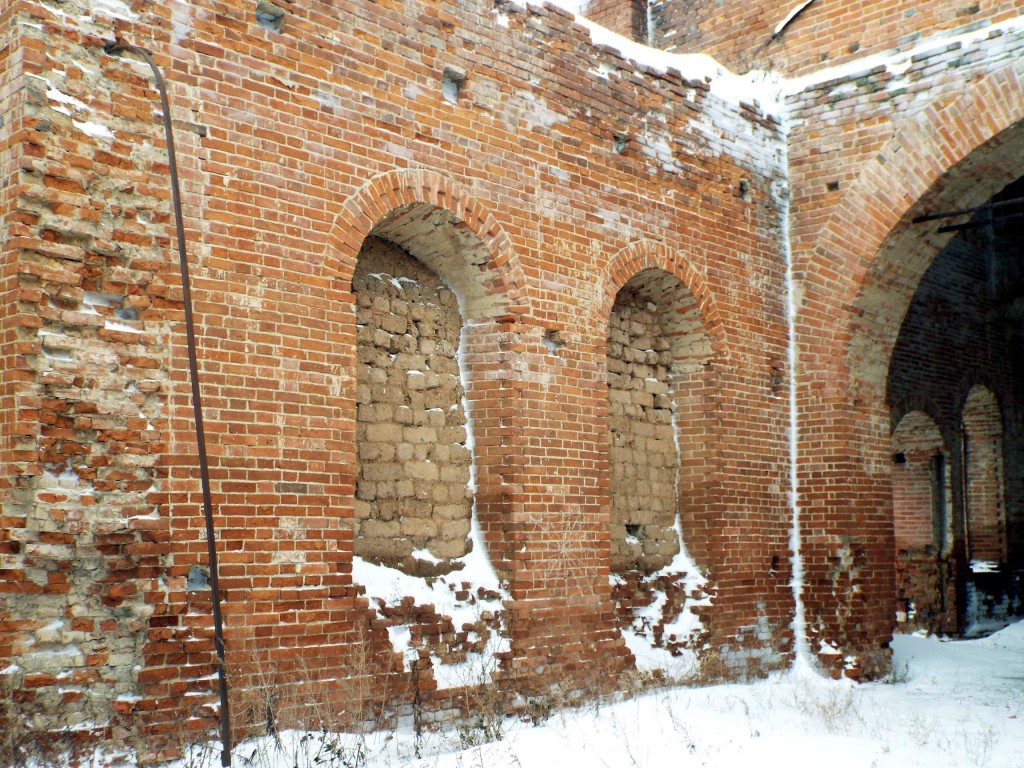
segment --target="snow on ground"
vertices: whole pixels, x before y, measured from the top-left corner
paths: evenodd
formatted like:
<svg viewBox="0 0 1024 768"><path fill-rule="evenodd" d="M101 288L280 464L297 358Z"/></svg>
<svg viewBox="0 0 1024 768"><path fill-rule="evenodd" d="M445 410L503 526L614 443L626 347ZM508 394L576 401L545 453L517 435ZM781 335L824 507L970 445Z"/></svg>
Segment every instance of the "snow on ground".
<svg viewBox="0 0 1024 768"><path fill-rule="evenodd" d="M982 768L1019 768L1024 765L1024 621L982 640L954 641L903 635L894 639L894 672L891 681L861 684L828 680L812 672L785 672L755 683L661 690L618 702L591 703L583 708L554 712L540 724L509 719L500 722L503 739L485 744L472 726L444 733L428 733L418 740L408 725L391 732L363 736L289 732L282 735L280 746L268 740L243 742L235 750L235 766L267 768L327 768L347 766L441 768L546 768L553 765L613 768L688 767L723 768L751 765L783 765L787 768ZM206 753L214 766L219 753L213 748Z"/></svg>

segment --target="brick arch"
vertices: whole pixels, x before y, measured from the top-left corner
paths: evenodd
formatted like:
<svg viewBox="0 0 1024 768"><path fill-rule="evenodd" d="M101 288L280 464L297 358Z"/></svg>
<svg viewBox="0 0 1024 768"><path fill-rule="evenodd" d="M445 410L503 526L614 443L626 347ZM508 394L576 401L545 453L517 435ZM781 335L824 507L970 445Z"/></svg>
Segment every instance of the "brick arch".
<svg viewBox="0 0 1024 768"><path fill-rule="evenodd" d="M804 604L809 612L809 639L830 642L856 658L859 671L872 676L889 665L885 644L892 632L895 603L895 542L892 517L891 412L885 401L889 366L902 321L928 267L949 240L934 223L912 224L918 214L980 205L1024 172L1024 62L1014 62L977 79L963 95L937 98L914 115L894 118L890 140L869 160L865 161L820 229L811 252L796 261L794 272L806 276L801 285L805 292L797 316L800 363L797 393L801 408L814 416L828 412L831 424L827 429L799 431L798 478L804 492L801 520L825 533L800 542L805 569ZM835 575L852 578L869 564L873 580L861 579L858 592L836 592ZM850 550L854 556L848 567L842 557ZM953 557L963 558L955 540ZM963 598L959 585L954 606Z"/></svg>
<svg viewBox="0 0 1024 768"><path fill-rule="evenodd" d="M317 276L329 286L326 312L334 328L332 338L337 344L332 369L338 400L334 430L336 450L327 469L338 478L338 488L356 487L356 328L352 281L364 243L369 235L380 235L397 243L419 260L421 254L415 246L417 218L437 217L439 236L455 239L453 252L463 254L461 263L450 263L440 271L434 263L422 262L456 293L468 288L475 293L469 302L459 301L464 322L461 343L465 395L472 417L473 459L476 481L474 516L482 531L493 566L503 578L512 578L512 550L508 540L504 474L509 463L508 446L518 437L501 406L516 396L515 390L487 387L488 367L507 359L508 352L494 353L508 343L511 335L509 317L528 313L525 276L509 237L492 213L463 186L437 172L421 169L391 171L378 175L341 203L325 242ZM350 494L340 494L336 506L340 518L354 519L354 500Z"/></svg>
<svg viewBox="0 0 1024 768"><path fill-rule="evenodd" d="M716 561L714 535L719 526L714 502L717 485L714 480L720 461L720 435L717 430L717 413L721 403L720 381L721 367L717 365L728 359L728 345L723 322L710 289L700 274L677 251L660 241L644 239L629 243L610 260L601 289L604 293L596 303L594 327L603 329L602 349L611 329L611 315L619 292L636 277L647 271L657 270L676 279L686 288L697 308L699 328L691 327L702 339L701 347L710 348L710 354L699 352L694 365L673 369L671 390L675 424L686 437L677 444L676 489L676 510L689 554L705 569ZM684 351L676 347L680 340L675 338L672 342L674 356ZM676 329L676 333L686 334L685 329Z"/></svg>
<svg viewBox="0 0 1024 768"><path fill-rule="evenodd" d="M994 390L982 383L977 383L969 389L961 405L960 422L963 430L965 494L969 559L1005 562L1007 555L1007 547L1003 469L1003 409Z"/></svg>
<svg viewBox="0 0 1024 768"><path fill-rule="evenodd" d="M913 412L921 412L936 424L941 424L944 420L942 416L943 410L939 403L929 396L918 393L914 393L893 403L890 410L890 419L891 431L894 435L899 425L905 417Z"/></svg>
<svg viewBox="0 0 1024 768"><path fill-rule="evenodd" d="M486 308L478 304L470 308L470 316L496 315L525 303L525 279L510 239L494 216L460 184L438 173L423 169L407 169L386 172L371 179L357 192L342 203L325 243L321 274L338 282L337 288L349 292L357 258L365 238L398 212L416 212L445 211L449 213L451 226L474 245L481 258L470 264L481 271L476 279L483 293L496 298ZM441 275L446 281L452 275Z"/></svg>
<svg viewBox="0 0 1024 768"><path fill-rule="evenodd" d="M729 347L725 327L711 291L704 279L690 263L675 250L662 242L650 239L643 239L628 244L613 257L608 265L603 285L603 292L595 309L597 320L594 327L603 328L607 334L609 317L617 295L624 285L639 273L648 269L660 269L678 278L695 298L712 351L712 359L717 362L727 359Z"/></svg>
<svg viewBox="0 0 1024 768"><path fill-rule="evenodd" d="M997 407L1003 412L1003 405L1000 387L996 383L991 376L987 375L987 372L974 370L965 373L956 389L955 412L958 417L962 416L968 400L978 390L985 390L991 395Z"/></svg>
<svg viewBox="0 0 1024 768"><path fill-rule="evenodd" d="M937 210L960 209L984 203L1007 184L1024 175L1024 62L1014 62L972 83L971 90L952 103L935 102L920 113L895 121L892 138L864 168L840 201L822 231L812 259L822 265L842 264L845 283L838 297L838 306L854 308L843 341L848 342L845 363L855 397L865 388L876 398L884 389L889 357L915 290L934 257L953 235L935 235L935 224L912 224L914 217Z"/></svg>

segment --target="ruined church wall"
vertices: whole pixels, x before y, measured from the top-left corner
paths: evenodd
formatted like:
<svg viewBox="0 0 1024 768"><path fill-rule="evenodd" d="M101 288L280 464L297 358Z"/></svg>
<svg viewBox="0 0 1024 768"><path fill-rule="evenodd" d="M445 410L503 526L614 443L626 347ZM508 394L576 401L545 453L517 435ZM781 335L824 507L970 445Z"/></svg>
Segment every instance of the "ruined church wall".
<svg viewBox="0 0 1024 768"><path fill-rule="evenodd" d="M4 500L4 516L17 522L9 560L43 596L2 598L19 639L2 662L28 671L41 651L67 650L50 677L18 681L41 700L60 688L85 697L99 678L110 690L97 699L173 739L182 719L199 731L212 725L212 649L202 521L163 142L148 69L101 50L114 35L152 50L167 75L178 148L193 284L235 720L266 718L258 686L268 680L296 694L358 698L368 680L391 681L385 689L445 705L432 663L407 668L385 630L404 619L354 579L358 451L358 317L352 282L365 236L384 233L433 270L459 296L464 325L460 354L476 478L473 503L488 553L508 591L502 621L511 642L500 672L522 688L553 676L576 691L629 666L611 596L607 341L613 297L641 269L662 269L691 291L713 353L681 403L709 415L683 447L696 468L682 532L712 596L702 613L710 644L730 675L754 675L785 664L791 652L785 401L775 388L786 355L779 183L784 173L780 128L762 114L721 101L702 82L634 65L590 44L586 32L554 8L381 3L355 9L315 2L287 7L279 32L263 28L250 3L216 0L95 7L86 0L55 6L18 0L11 22L40 54L18 77L31 103L11 142L22 167L14 206L29 240L5 243L18 287L25 374L14 394L34 431L4 434L24 451ZM414 605L404 613L432 638L452 632L451 620ZM322 689L341 669L365 669L360 679Z"/></svg>

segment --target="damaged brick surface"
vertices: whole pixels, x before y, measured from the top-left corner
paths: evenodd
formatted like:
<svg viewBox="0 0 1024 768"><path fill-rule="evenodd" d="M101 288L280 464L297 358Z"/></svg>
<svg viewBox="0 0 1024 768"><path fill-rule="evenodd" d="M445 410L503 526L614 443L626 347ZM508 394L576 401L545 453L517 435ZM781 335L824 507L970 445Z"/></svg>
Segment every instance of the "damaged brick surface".
<svg viewBox="0 0 1024 768"><path fill-rule="evenodd" d="M777 102L766 86L737 102L713 79L632 61L553 6L289 2L268 16L237 0L13 1L0 9L0 211L2 217L0 475L0 669L21 700L62 724L68 697L88 700L96 736L159 762L214 726L217 712L206 551L163 134L148 67L102 48L115 37L151 50L168 78L181 172L207 425L233 710L238 733L296 722L309 698L380 719L417 707L439 720L496 689L502 696L585 695L614 687L637 663L624 635L655 605L643 642L668 653L698 652L703 678L759 676L789 664L802 642L794 584L805 612L807 649L830 672L858 677L884 673L899 600L939 589L897 545L893 490L893 407L885 388L902 321L945 238L911 229L916 214L983 203L1023 173L1022 33L1007 26L903 58L789 83ZM1006 455L1006 564L1020 551L1021 460ZM993 385L1011 446L1020 444L1020 390ZM713 24L709 51L747 44ZM488 672L460 685L452 673L483 660ZM668 630L683 614L700 617L697 632ZM672 22L665 2L650 16L664 35ZM814 74L811 46L789 70ZM893 48L884 24L871 47ZM669 570L686 549L693 566Z"/></svg>

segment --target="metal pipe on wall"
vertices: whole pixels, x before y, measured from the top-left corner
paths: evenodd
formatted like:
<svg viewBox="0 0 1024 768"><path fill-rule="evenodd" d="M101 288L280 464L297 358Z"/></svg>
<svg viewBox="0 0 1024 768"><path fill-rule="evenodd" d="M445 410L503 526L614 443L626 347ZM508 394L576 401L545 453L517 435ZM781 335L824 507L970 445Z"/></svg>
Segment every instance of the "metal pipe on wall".
<svg viewBox="0 0 1024 768"><path fill-rule="evenodd" d="M169 103L163 76L149 52L137 46L115 41L105 45L105 52L112 56L122 52L137 54L149 64L160 97L168 156L182 290L194 419L203 501L216 650L218 662L218 675L220 702L220 727L222 744L221 765L227 768L231 765L231 752L232 746L223 636L223 627L208 464L198 370L192 305L179 181Z"/></svg>

